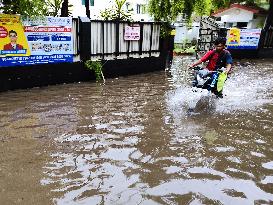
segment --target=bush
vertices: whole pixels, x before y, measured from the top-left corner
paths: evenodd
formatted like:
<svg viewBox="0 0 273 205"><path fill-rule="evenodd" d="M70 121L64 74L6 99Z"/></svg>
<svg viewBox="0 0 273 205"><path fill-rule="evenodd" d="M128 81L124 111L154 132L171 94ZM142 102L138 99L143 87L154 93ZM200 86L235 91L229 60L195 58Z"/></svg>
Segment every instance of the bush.
<svg viewBox="0 0 273 205"><path fill-rule="evenodd" d="M95 77L97 82L102 80L105 81L104 77L103 72L102 73L103 67L101 61L97 61L87 60L88 61L84 61L86 62L84 63L86 67L95 73Z"/></svg>

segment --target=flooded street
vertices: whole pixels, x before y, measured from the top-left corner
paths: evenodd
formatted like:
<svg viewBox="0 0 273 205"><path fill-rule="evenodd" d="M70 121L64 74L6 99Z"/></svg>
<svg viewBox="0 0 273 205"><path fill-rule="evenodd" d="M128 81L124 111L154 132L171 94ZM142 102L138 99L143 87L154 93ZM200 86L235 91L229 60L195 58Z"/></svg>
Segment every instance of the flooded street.
<svg viewBox="0 0 273 205"><path fill-rule="evenodd" d="M209 96L207 92L191 88L188 71L185 67L191 59L176 57L171 70L106 80L106 85L99 85L91 82L61 85L0 93L0 205L26 204L45 205L51 204L64 205L116 204L123 205L188 204L192 205L203 204L228 204L232 205L273 204L273 60L244 60L235 62L234 69L224 88L224 99L219 99Z"/></svg>

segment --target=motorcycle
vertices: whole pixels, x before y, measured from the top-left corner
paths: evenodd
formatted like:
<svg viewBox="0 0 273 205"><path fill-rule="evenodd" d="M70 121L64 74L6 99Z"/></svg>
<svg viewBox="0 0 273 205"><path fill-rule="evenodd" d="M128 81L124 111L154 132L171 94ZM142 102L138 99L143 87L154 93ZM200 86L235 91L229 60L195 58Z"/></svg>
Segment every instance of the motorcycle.
<svg viewBox="0 0 273 205"><path fill-rule="evenodd" d="M225 80L227 79L227 75L224 71L224 68L219 69L215 71L210 71L202 69L204 68L199 67L195 67L193 68L194 72L194 79L192 85L194 87L195 87L208 90L210 92L216 95L216 97L223 98L222 91L224 84Z"/></svg>

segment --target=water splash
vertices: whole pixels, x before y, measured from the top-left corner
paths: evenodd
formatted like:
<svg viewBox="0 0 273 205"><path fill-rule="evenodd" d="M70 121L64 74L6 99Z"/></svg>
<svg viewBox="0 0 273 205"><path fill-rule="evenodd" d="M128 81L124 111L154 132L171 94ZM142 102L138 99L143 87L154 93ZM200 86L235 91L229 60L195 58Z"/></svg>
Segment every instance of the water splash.
<svg viewBox="0 0 273 205"><path fill-rule="evenodd" d="M187 112L190 108L195 114L198 113L205 114L214 112L223 113L230 113L236 111L246 111L253 110L266 104L273 102L271 94L273 90L271 75L260 75L264 72L273 73L272 68L266 67L268 65L262 65L258 66L250 63L245 63L234 65L234 72L229 77L225 84L223 93L225 98L221 99L216 99L209 95L207 90L191 88L190 81L191 83L191 73L187 66L192 62L192 58L188 58L184 59L180 58L181 59L175 59L174 64L170 72L170 79L169 81L173 83L174 90L169 91L166 95L167 106L169 104L169 110L176 115L187 116Z"/></svg>

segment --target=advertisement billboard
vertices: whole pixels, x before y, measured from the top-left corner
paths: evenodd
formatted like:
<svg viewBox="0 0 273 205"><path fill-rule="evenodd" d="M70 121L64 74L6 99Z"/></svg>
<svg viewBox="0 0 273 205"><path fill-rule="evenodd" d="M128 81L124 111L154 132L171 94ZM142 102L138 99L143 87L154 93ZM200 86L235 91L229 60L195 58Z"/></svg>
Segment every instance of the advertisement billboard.
<svg viewBox="0 0 273 205"><path fill-rule="evenodd" d="M227 38L227 48L230 49L258 49L258 46L261 33L261 29L245 29L231 28L228 33Z"/></svg>
<svg viewBox="0 0 273 205"><path fill-rule="evenodd" d="M38 64L68 62L73 62L73 50L72 27L72 18L68 17L41 17L31 18L27 17L23 18L17 15L10 15L0 14L0 67L14 66Z"/></svg>

